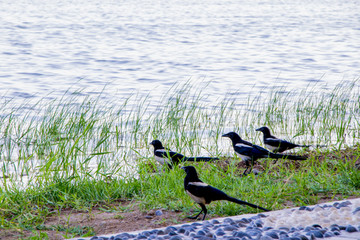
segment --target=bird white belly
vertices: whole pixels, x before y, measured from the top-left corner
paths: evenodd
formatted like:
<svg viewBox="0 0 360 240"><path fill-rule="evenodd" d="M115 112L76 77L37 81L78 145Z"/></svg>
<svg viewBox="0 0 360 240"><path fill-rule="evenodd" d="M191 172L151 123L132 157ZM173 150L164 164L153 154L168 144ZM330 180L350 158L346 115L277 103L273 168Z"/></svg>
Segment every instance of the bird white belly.
<svg viewBox="0 0 360 240"><path fill-rule="evenodd" d="M270 150L270 151L274 151L274 150L278 149L278 147L270 146L272 145L265 144L266 148Z"/></svg>
<svg viewBox="0 0 360 240"><path fill-rule="evenodd" d="M239 158L240 158L244 161L250 161L251 159L251 157L237 153L236 153Z"/></svg>
<svg viewBox="0 0 360 240"><path fill-rule="evenodd" d="M192 194L187 190L186 189L186 193L197 203L199 203L206 204L205 200L206 199L202 197L198 197Z"/></svg>
<svg viewBox="0 0 360 240"><path fill-rule="evenodd" d="M165 158L160 158L162 157L155 156L155 160L157 160L160 164L164 165L165 163L166 160L166 163L168 163L167 159L165 160Z"/></svg>

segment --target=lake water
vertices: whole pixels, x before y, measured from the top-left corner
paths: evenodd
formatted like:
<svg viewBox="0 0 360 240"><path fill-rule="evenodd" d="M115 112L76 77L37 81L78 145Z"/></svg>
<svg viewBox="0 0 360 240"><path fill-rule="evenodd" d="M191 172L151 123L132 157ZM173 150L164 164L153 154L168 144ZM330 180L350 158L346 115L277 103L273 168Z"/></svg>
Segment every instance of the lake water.
<svg viewBox="0 0 360 240"><path fill-rule="evenodd" d="M233 91L238 92L240 98L262 91L267 91L276 86L285 86L292 89L302 88L313 82L330 85L343 80L351 81L360 77L360 2L333 0L306 1L257 0L253 1L233 0L150 0L47 0L1 0L0 8L0 96L17 100L61 97L70 87L75 90L82 89L83 94L92 96L104 91L104 97L115 102L119 99L136 93L144 96L149 93L153 97L161 96L175 83L190 81L194 84L209 83L205 91L215 99Z"/></svg>
<svg viewBox="0 0 360 240"><path fill-rule="evenodd" d="M116 103L134 94L143 97L149 94L153 105L158 105L160 100L174 84L190 82L195 88L204 90L209 98L203 100L209 102L209 106L228 94L244 103L249 96L270 91L275 87L283 87L282 91L296 91L314 83L322 91L341 81L353 81L360 77L360 1L320 0L316 1L298 0L283 1L279 0L256 0L252 1L236 0L93 0L0 0L0 102L12 99L16 103L60 98L66 91L77 92L77 96L96 96L103 91L101 104ZM3 165L6 174L21 170L26 163L14 161L16 165ZM2 153L16 160L19 151L16 147ZM34 170L39 163L35 159L32 163ZM0 115L6 115L6 109L2 108ZM147 148L144 157L150 153ZM21 181L28 182L26 176ZM132 152L134 159L138 156Z"/></svg>

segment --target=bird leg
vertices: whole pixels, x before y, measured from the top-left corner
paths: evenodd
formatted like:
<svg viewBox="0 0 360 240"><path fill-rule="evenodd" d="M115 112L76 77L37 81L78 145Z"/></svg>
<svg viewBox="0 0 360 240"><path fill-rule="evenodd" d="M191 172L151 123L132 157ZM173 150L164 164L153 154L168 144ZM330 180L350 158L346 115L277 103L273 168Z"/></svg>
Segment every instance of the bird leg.
<svg viewBox="0 0 360 240"><path fill-rule="evenodd" d="M249 168L250 167L246 167L246 168L242 174L242 176L247 176L246 172Z"/></svg>
<svg viewBox="0 0 360 240"><path fill-rule="evenodd" d="M199 205L201 206L202 210L204 213L202 220L203 222L205 218L207 213L207 210L204 204L200 203Z"/></svg>
<svg viewBox="0 0 360 240"><path fill-rule="evenodd" d="M247 176L250 172L251 174L252 169L252 165L250 165L249 161L245 161L246 167L245 171L243 172L242 176ZM247 174L247 172L250 167L250 170Z"/></svg>
<svg viewBox="0 0 360 240"><path fill-rule="evenodd" d="M204 212L204 216L203 216L202 220L204 220L207 213L207 210L204 204L200 203L198 204L200 205L202 209L196 216L188 217L186 218L193 219L197 219L199 215L203 212Z"/></svg>
<svg viewBox="0 0 360 240"><path fill-rule="evenodd" d="M202 210L195 216L189 216L186 218L193 219L197 219L197 217L204 211Z"/></svg>

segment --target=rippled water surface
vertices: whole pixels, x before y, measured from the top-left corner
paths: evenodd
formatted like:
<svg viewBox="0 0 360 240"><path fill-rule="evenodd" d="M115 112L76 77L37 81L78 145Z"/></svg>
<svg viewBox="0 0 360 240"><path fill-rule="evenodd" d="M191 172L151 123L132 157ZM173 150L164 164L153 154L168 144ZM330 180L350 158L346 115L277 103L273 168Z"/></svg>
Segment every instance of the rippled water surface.
<svg viewBox="0 0 360 240"><path fill-rule="evenodd" d="M252 1L236 0L125 0L0 0L0 96L1 116L7 115L8 105L24 101L36 102L40 99L60 99L66 91L76 92L75 99L79 96L95 96L104 91L98 104L117 104L123 99L135 94L141 98L150 94L150 108L161 103L160 99L170 99L166 94L174 84L190 82L198 90L204 89L209 107L228 94L240 100L235 104L246 103L248 96L257 96L258 92L267 92L280 85L283 92L300 90L315 82L323 90L341 81L353 81L360 78L360 1L321 0L315 1L292 0L288 1L274 0L256 0ZM14 136L6 137L0 142L3 162L0 174L3 178L15 172L26 182L35 174L43 159L48 160L47 156L35 156L32 149L33 141L40 141L37 134L28 141L24 134L16 133L19 139L13 143ZM125 149L117 143L106 147L105 151L114 151L114 155L106 156L106 160L121 159L120 155L127 159L135 159L139 156L133 150L132 141ZM98 159L90 155L99 147L94 145L102 140L95 134L91 140L95 143L86 145L91 151L80 158L91 157L90 168L97 169L97 161L103 161L101 154ZM20 105L32 110L40 105ZM8 117L9 126L13 127L11 113ZM23 128L32 123L24 122L19 123ZM6 104L7 99L14 99L11 104ZM149 155L148 149L140 149L145 151L144 156ZM27 141L26 147L18 144Z"/></svg>
<svg viewBox="0 0 360 240"><path fill-rule="evenodd" d="M59 1L21 0L17 1L3 0L0 5L0 95L10 98L24 99L61 96L71 86L76 89L84 87L83 93L90 95L103 91L110 100L116 100L134 93L144 95L149 92L156 97L164 94L170 86L177 82L210 82L206 90L215 99L230 91L238 91L240 96L247 96L249 92L266 91L273 86L287 86L293 88L302 88L315 81L330 84L344 80L354 80L360 76L360 5L358 1L301 1L257 0L253 1L233 0L208 0L204 1L174 0L169 1L127 0L72 0Z"/></svg>

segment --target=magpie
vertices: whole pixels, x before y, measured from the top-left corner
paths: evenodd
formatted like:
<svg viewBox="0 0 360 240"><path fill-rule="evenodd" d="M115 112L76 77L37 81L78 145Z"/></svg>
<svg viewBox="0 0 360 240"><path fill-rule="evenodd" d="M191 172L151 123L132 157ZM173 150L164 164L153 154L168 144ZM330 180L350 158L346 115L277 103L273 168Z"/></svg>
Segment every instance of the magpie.
<svg viewBox="0 0 360 240"><path fill-rule="evenodd" d="M246 165L246 168L242 175L246 175L247 170L250 168L250 172L256 160L260 158L276 158L274 159L284 158L292 160L306 160L306 157L302 156L289 155L283 154L279 154L271 152L266 149L259 146L246 141L242 139L241 138L237 133L233 132L229 132L229 133L222 135L222 137L227 137L231 139L232 141L233 146L234 150L239 157L244 161Z"/></svg>
<svg viewBox="0 0 360 240"><path fill-rule="evenodd" d="M215 160L219 160L218 158L212 157L187 157L179 153L172 151L169 149L165 148L159 140L154 140L149 144L153 145L154 149L154 154L155 158L159 163L163 165L166 164L172 170L172 166L181 162L188 161L206 161L204 162Z"/></svg>
<svg viewBox="0 0 360 240"><path fill-rule="evenodd" d="M255 130L257 131L261 131L263 134L263 140L266 147L267 148L271 151L275 153L281 153L287 150L294 149L292 148L299 147L310 147L310 145L303 145L295 144L285 140L274 137L276 136L271 135L270 131L268 127L262 127Z"/></svg>
<svg viewBox="0 0 360 240"><path fill-rule="evenodd" d="M196 219L203 212L204 214L202 220L204 220L206 216L207 212L206 204L210 204L213 201L221 200L225 200L233 202L238 204L247 205L254 208L260 209L264 211L271 211L251 203L234 198L228 195L222 191L203 182L199 179L195 167L191 166L186 166L181 168L187 173L184 179L184 188L186 192L194 201L200 205L202 210L195 216L187 218Z"/></svg>

